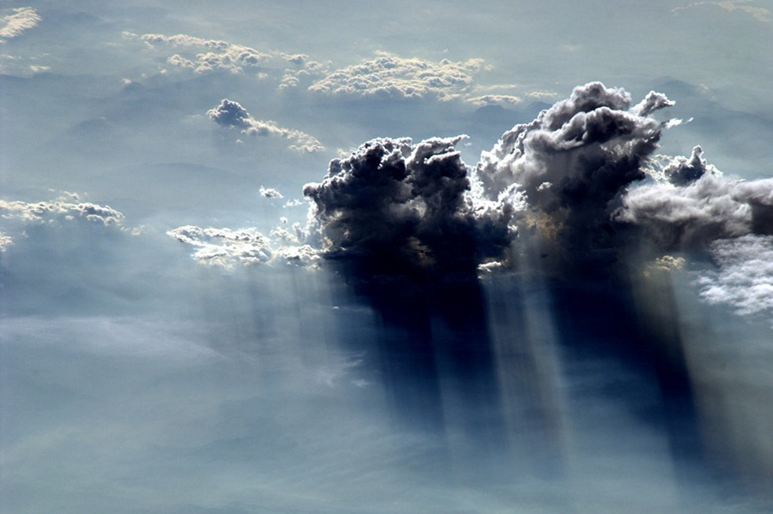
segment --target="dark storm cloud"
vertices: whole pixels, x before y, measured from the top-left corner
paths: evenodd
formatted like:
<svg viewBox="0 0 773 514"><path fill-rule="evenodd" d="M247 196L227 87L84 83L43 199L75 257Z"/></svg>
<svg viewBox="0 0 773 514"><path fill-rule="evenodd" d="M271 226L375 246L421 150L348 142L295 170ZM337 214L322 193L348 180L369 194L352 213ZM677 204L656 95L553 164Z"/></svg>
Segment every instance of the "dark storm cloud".
<svg viewBox="0 0 773 514"><path fill-rule="evenodd" d="M619 88L609 88L597 82L575 88L569 98L556 103L531 122L517 125L503 135L491 151L483 152L476 170L486 196L492 198L514 184L526 195L528 206L526 215L522 217L521 224L549 239L561 239L565 246L571 243L572 251L584 251L598 243L598 238L608 232L611 212L628 185L645 177L642 167L657 148L664 125L649 115L656 110L673 104L665 95L652 92L640 103L632 107L630 94Z"/></svg>
<svg viewBox="0 0 773 514"><path fill-rule="evenodd" d="M510 224L517 208L517 198L508 190L493 202L477 198L471 191L470 171L454 147L464 136L451 138L433 138L414 145L410 139L377 139L365 143L347 158L332 160L323 182L305 185L304 195L312 200L313 233L326 256L351 258L381 271L411 269L471 272L482 262L506 259L514 232Z"/></svg>
<svg viewBox="0 0 773 514"><path fill-rule="evenodd" d="M352 262L371 272L468 272L507 266L531 239L539 242L542 256L556 254L562 270L567 262L608 273L610 261L618 261L627 250L645 241L653 259L673 250L711 250L714 240L773 232L773 179L748 181L727 178L705 160L701 147L695 147L690 157L667 157L656 154L663 132L677 123L655 119L653 114L674 104L666 95L652 91L636 104L625 90L594 82L575 88L569 97L541 112L532 122L517 125L505 133L491 150L483 153L474 171L464 163L455 147L465 136L429 139L415 144L409 139L376 139L366 142L346 158L332 160L323 181L305 186L304 194L311 204L307 228L293 231L293 244L312 255ZM208 113L220 125L237 128L246 133L272 132L237 103L226 99ZM196 238L205 255L222 255L209 239ZM282 249L286 238L278 237L264 261L268 262ZM217 237L228 242L228 256L245 238Z"/></svg>
<svg viewBox="0 0 773 514"><path fill-rule="evenodd" d="M649 116L655 111L675 104L664 95L652 91L638 104L631 106L631 96L622 89L608 88L599 82L577 87L568 99L558 102L529 123L518 125L504 134L491 151L483 153L477 169L485 193L490 197L515 184L526 196L527 208L519 223L545 238L557 241L559 249L566 250L576 259L584 252L624 246L631 227L641 228L661 250L703 248L716 239L773 232L773 180L744 181L726 178L704 159L702 147L696 146L689 157L664 158L655 154L664 130L668 125Z"/></svg>
<svg viewBox="0 0 773 514"><path fill-rule="evenodd" d="M701 248L718 239L738 237L749 234L773 234L773 179L748 181L727 178L713 173L708 173L682 186L660 179L633 189L622 198L622 206L615 216L617 220L634 224L644 228L646 233L665 249L678 249Z"/></svg>
<svg viewBox="0 0 773 514"><path fill-rule="evenodd" d="M705 173L712 173L716 174L716 169L708 163L703 157L703 149L699 146L694 146L690 158L681 157L677 157L670 162L663 170L665 177L672 183L679 186L683 186L693 182L701 178Z"/></svg>

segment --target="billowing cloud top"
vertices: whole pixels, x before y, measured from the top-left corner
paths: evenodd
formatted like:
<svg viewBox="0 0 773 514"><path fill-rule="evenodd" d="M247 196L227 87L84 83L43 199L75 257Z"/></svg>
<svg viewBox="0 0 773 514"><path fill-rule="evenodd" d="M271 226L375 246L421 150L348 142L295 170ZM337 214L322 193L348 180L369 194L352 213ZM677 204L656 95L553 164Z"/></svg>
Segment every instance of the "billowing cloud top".
<svg viewBox="0 0 773 514"><path fill-rule="evenodd" d="M454 147L464 136L451 138L433 138L414 145L410 139L375 139L364 144L347 158L332 160L323 182L305 185L303 194L312 200L313 232L326 256L352 258L379 272L424 269L465 272L474 271L481 262L506 259L513 232L510 223L518 207L517 196L510 191L493 201L486 201L471 194L470 172Z"/></svg>
<svg viewBox="0 0 773 514"><path fill-rule="evenodd" d="M4 43L5 41L19 36L26 31L37 26L41 19L36 9L29 7L14 8L9 15L0 16L0 44Z"/></svg>
<svg viewBox="0 0 773 514"><path fill-rule="evenodd" d="M664 131L679 124L671 120L659 121L653 115L674 104L666 95L652 91L635 105L627 91L594 82L575 88L570 96L540 113L535 119L506 131L490 151L484 151L475 169L468 168L454 147L465 137L433 138L415 144L409 139L380 138L366 142L347 157L332 160L322 182L305 185L303 193L310 202L308 226L273 230L270 239L254 232L182 227L169 234L197 248L195 257L202 262L220 264L270 262L278 259L314 264L320 256L344 260L370 276L374 274L465 274L506 265L525 240L538 240L542 255L557 254L554 262L609 273L608 264L635 243L639 252L644 241L653 259L649 269L672 270L684 268L685 258L663 254L698 249L714 256L721 272L704 282L703 296L712 301L733 303L746 313L748 300L733 270L746 270L747 247L769 251L773 229L773 179L747 181L726 177L704 159L702 147L696 146L689 157L669 157L655 154ZM287 129L253 119L240 104L226 99L208 113L217 123L251 133L276 134L293 139ZM768 274L750 281L761 306L771 302ZM401 66L386 57L377 67ZM276 196L268 189L262 190L264 197ZM500 99L480 98L483 103Z"/></svg>

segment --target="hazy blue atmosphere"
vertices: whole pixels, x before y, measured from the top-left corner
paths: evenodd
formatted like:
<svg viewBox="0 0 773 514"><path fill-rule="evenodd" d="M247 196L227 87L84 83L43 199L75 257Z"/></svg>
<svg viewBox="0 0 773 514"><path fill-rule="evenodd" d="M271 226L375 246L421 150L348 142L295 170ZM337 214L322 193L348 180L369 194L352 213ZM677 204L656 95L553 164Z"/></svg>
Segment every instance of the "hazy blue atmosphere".
<svg viewBox="0 0 773 514"><path fill-rule="evenodd" d="M541 514L702 513L773 513L773 98L773 1L381 1L0 1L0 514L491 513Z"/></svg>

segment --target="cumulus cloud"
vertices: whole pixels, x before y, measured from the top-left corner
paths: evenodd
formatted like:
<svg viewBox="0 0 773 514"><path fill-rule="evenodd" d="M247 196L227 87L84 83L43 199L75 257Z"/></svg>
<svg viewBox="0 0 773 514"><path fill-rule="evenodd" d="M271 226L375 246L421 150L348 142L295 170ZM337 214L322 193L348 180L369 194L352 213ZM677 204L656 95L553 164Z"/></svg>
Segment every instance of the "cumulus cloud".
<svg viewBox="0 0 773 514"><path fill-rule="evenodd" d="M121 212L109 206L83 201L80 196L74 193L65 192L55 200L48 201L30 202L0 199L0 235L0 252L5 251L19 241L27 238L30 227L34 226L62 228L65 224L70 225L95 226L113 230L130 232L135 235L139 229L131 229L124 224L125 217Z"/></svg>
<svg viewBox="0 0 773 514"><path fill-rule="evenodd" d="M50 223L62 221L84 220L105 225L123 225L124 215L120 212L106 205L102 205L89 202L82 202L77 194L67 193L57 200L51 201L31 202L0 200L0 219L11 220L17 220L25 222Z"/></svg>
<svg viewBox="0 0 773 514"><path fill-rule="evenodd" d="M300 263L314 263L322 257L353 264L370 274L464 274L508 268L521 242L515 238L540 238L543 249L560 251L562 265L567 259L586 264L602 263L606 274L610 255L621 256L633 241L638 246L642 237L649 243L650 259L641 270L646 274L681 269L694 249L714 251L726 269L741 269L725 250L736 243L715 243L726 240L748 243L747 237L773 235L773 179L747 181L726 177L704 158L702 147L694 147L689 157L669 157L656 154L660 139L674 121L655 119L656 113L675 104L664 94L652 91L635 104L627 91L595 82L576 87L569 97L541 112L533 121L517 125L503 135L490 151L485 151L474 170L465 165L455 147L465 136L428 139L415 144L409 139L376 138L331 161L323 180L305 186L303 192L310 205L307 226L277 227L266 237L253 230L207 229L183 226L169 234L196 248L195 259L224 266L291 260ZM209 114L219 124L257 132L259 125L238 103L225 100ZM713 285L729 280L718 274L704 287L706 299L724 298ZM675 250L681 255L662 255ZM261 194L272 196L265 187Z"/></svg>
<svg viewBox="0 0 773 514"><path fill-rule="evenodd" d="M270 199L282 199L283 195L275 188L268 188L261 186L259 190L260 195L265 198Z"/></svg>
<svg viewBox="0 0 773 514"><path fill-rule="evenodd" d="M192 256L197 262L205 265L231 268L237 264L249 266L279 262L309 266L314 264L319 258L317 253L311 246L299 244L298 238L291 238L295 245L278 245L269 237L264 235L254 228L237 229L204 227L186 225L171 230L166 233L178 241L194 248Z"/></svg>
<svg viewBox="0 0 773 514"><path fill-rule="evenodd" d="M223 99L220 104L207 111L208 116L220 126L239 129L241 133L253 136L272 137L281 137L291 142L288 148L301 152L311 153L324 150L324 146L313 136L298 130L280 127L275 122L258 120L252 117L247 110L237 102L227 99Z"/></svg>
<svg viewBox="0 0 773 514"><path fill-rule="evenodd" d="M718 171L714 166L709 164L703 157L703 149L699 146L695 146L692 151L690 158L681 157L681 156L675 158L664 167L663 173L668 180L673 184L683 186L691 183L699 179L707 173L715 175L719 175Z"/></svg>
<svg viewBox="0 0 773 514"><path fill-rule="evenodd" d="M773 313L773 236L763 236L747 235L734 239L727 239L714 242L711 247L712 255L717 265L717 271L704 273L698 281L701 296L711 304L727 304L733 306L740 315L765 314L770 318Z"/></svg>
<svg viewBox="0 0 773 514"><path fill-rule="evenodd" d="M415 58L404 58L385 52L379 52L374 58L364 60L357 64L344 67L331 72L309 86L309 92L333 96L404 98L436 98L442 100L456 99L467 95L471 90L474 76L483 66L483 59L471 59L463 61L453 61L446 59L437 62Z"/></svg>
<svg viewBox="0 0 773 514"><path fill-rule="evenodd" d="M470 171L454 147L464 136L452 138L433 138L414 145L410 139L375 139L362 145L348 157L331 161L327 174L321 182L305 185L303 194L312 201L310 236L315 239L326 257L350 260L376 272L397 272L421 270L448 271L465 273L475 271L479 264L506 259L514 233L510 222L519 207L519 194L510 188L494 200L487 200L472 194Z"/></svg>
<svg viewBox="0 0 773 514"><path fill-rule="evenodd" d="M561 238L565 244L571 241L575 251L604 243L599 240L607 237L611 213L628 185L645 177L642 168L657 147L664 125L651 116L654 111L674 104L664 95L652 92L641 102L633 106L630 95L621 88L608 88L597 81L575 88L568 99L562 100L542 112L531 122L517 125L505 133L490 151L483 152L475 170L485 195L491 200L515 184L527 198L528 208L521 220L523 226L548 238Z"/></svg>
<svg viewBox="0 0 773 514"><path fill-rule="evenodd" d="M673 170L663 178L657 177L652 181L630 190L622 199L622 206L615 215L618 220L640 226L663 248L688 248L703 247L718 239L738 237L749 234L773 234L773 179L765 179L748 181L723 177L714 167L708 174L706 162L696 160L701 154L695 150L691 159L676 159L666 170ZM680 178L674 183L674 172L693 179ZM695 170L703 170L700 174Z"/></svg>
<svg viewBox="0 0 773 514"><path fill-rule="evenodd" d="M30 7L12 8L11 13L0 17L0 45L9 39L18 37L26 31L37 26L41 19L36 9Z"/></svg>
<svg viewBox="0 0 773 514"><path fill-rule="evenodd" d="M138 34L123 32L126 39L142 41L147 47L160 51L167 50L169 54L166 59L166 64L175 69L186 70L199 74L222 72L237 74L252 72L261 77L268 76L268 72L273 73L280 82L280 88L284 89L310 83L327 69L327 64L313 60L304 54L291 54L270 50L260 50L247 46L220 40L208 39L186 34L169 35L156 33Z"/></svg>

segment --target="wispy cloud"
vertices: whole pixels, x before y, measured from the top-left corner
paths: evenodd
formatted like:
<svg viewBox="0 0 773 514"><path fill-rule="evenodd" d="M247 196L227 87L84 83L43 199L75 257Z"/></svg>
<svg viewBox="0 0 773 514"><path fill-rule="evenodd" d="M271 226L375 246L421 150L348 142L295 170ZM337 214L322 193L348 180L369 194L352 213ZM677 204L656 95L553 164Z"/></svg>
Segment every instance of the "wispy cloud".
<svg viewBox="0 0 773 514"><path fill-rule="evenodd" d="M672 12L677 13L690 9L703 6L710 6L717 7L728 12L738 12L750 16L759 22L768 23L771 21L771 11L767 8L755 5L751 2L743 0L723 0L721 1L700 1L677 7L672 9Z"/></svg>
<svg viewBox="0 0 773 514"><path fill-rule="evenodd" d="M9 14L0 17L0 44L4 43L6 40L18 37L26 31L37 26L41 19L36 9L29 7L14 8Z"/></svg>

